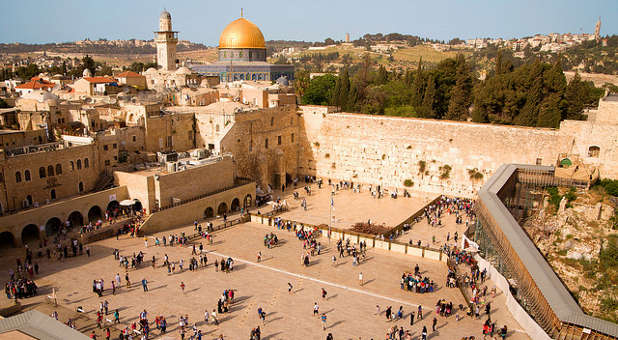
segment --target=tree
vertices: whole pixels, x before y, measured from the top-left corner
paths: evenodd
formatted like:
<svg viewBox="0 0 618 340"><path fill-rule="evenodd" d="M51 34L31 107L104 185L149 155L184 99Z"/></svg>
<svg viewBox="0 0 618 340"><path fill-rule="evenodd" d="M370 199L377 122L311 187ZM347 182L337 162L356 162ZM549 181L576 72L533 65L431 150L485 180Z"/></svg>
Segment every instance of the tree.
<svg viewBox="0 0 618 340"><path fill-rule="evenodd" d="M420 117L427 118L435 118L436 114L433 107L435 99L435 95L436 91L434 78L430 75L427 81L426 88L420 109L418 111Z"/></svg>
<svg viewBox="0 0 618 340"><path fill-rule="evenodd" d="M561 112L559 108L560 96L559 94L553 94L548 97L544 99L540 106L538 115L537 126L541 127L545 127L558 128L561 118Z"/></svg>
<svg viewBox="0 0 618 340"><path fill-rule="evenodd" d="M382 65L380 65L378 69L378 74L376 79L376 83L380 85L386 84L388 81L388 72L384 66Z"/></svg>
<svg viewBox="0 0 618 340"><path fill-rule="evenodd" d="M89 69L94 75L94 73L96 70L96 65L94 60L88 55L87 55L82 58L82 68L81 72L83 72L84 69Z"/></svg>
<svg viewBox="0 0 618 340"><path fill-rule="evenodd" d="M294 87L298 96L298 97L302 98L303 97L306 90L309 86L310 78L309 80L310 73L306 70L297 70L295 73Z"/></svg>
<svg viewBox="0 0 618 340"><path fill-rule="evenodd" d="M471 81L463 55L458 55L458 62L456 78L456 84L452 89L447 113L446 114L446 119L455 120L465 120L468 115L468 109L471 103L470 99L471 93Z"/></svg>
<svg viewBox="0 0 618 340"><path fill-rule="evenodd" d="M316 77L310 81L309 85L305 92L304 96L302 98L302 103L306 105L330 105L333 103L334 91L336 83L336 76L329 74L317 77Z"/></svg>
<svg viewBox="0 0 618 340"><path fill-rule="evenodd" d="M423 74L422 57L420 57L419 60L412 84L412 93L411 104L415 107L420 107L423 101Z"/></svg>
<svg viewBox="0 0 618 340"><path fill-rule="evenodd" d="M577 71L574 76L569 83L566 88L565 93L565 103L566 103L564 112L563 119L581 119L582 114L581 114L584 108L584 103L585 89L581 80L581 77Z"/></svg>

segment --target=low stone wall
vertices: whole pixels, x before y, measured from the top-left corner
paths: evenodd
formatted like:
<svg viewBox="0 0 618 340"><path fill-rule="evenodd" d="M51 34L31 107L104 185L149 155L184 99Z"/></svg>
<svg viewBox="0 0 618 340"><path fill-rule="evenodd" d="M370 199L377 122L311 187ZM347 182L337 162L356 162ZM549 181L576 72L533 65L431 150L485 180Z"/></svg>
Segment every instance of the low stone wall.
<svg viewBox="0 0 618 340"><path fill-rule="evenodd" d="M172 229L177 227L192 224L195 220L202 221L204 218L204 213L205 209L210 208L216 209L222 203L226 203L229 207L234 198L238 198L241 200L248 195L255 198L255 183L252 182L238 187L203 198L157 212L152 213L142 225L140 229L140 234L151 234L162 231Z"/></svg>
<svg viewBox="0 0 618 340"><path fill-rule="evenodd" d="M362 241L366 242L368 248L377 248L397 253L406 254L413 256L425 258L446 263L449 259L443 252L438 249L429 248L416 246L398 242L386 240L382 240L372 235L353 232L345 230L341 230L336 228L331 228L331 239L336 240L342 239L345 240L349 239L352 243L357 244ZM320 230L323 238L328 238L328 227L318 226L313 225L290 220L282 219L283 223L291 222L294 225L303 227L306 230ZM251 214L250 219L251 222L270 226L274 226L274 221L275 217Z"/></svg>

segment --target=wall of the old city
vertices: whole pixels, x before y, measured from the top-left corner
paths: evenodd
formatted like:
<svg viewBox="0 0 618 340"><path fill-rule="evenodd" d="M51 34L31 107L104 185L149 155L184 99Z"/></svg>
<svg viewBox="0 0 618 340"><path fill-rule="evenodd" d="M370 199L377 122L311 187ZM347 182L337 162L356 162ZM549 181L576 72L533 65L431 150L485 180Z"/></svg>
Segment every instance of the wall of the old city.
<svg viewBox="0 0 618 340"><path fill-rule="evenodd" d="M480 186L502 163L517 163L555 165L559 152L567 152L572 144L572 137L564 135L557 130L419 119L376 116L356 114L328 114L325 107L303 107L303 131L299 173L316 174L321 177L364 183L380 184L388 188L404 188L404 181L408 179L415 183L407 190L450 194L460 196L472 196ZM471 180L469 171L474 169L484 175L482 180ZM442 168L447 165L451 168L448 178L441 178ZM421 162L425 162L425 172L420 172Z"/></svg>

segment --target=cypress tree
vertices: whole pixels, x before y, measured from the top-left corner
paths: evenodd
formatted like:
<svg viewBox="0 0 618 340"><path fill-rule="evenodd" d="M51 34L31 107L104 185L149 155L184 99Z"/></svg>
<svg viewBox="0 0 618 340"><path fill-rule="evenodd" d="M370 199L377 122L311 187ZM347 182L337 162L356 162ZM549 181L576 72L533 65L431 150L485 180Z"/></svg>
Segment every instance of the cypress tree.
<svg viewBox="0 0 618 340"><path fill-rule="evenodd" d="M422 60L422 56L419 60L418 66L415 74L412 86L412 99L411 104L416 108L421 107L423 100L423 79Z"/></svg>
<svg viewBox="0 0 618 340"><path fill-rule="evenodd" d="M448 110L445 118L451 120L465 120L468 115L468 109L470 105L470 81L468 72L465 64L465 60L462 55L458 55L458 63L456 77L456 85L451 89L451 93L449 103Z"/></svg>
<svg viewBox="0 0 618 340"><path fill-rule="evenodd" d="M427 118L435 118L436 114L433 107L435 100L436 89L435 86L435 80L431 74L427 80L426 88L420 109L418 111L420 117Z"/></svg>

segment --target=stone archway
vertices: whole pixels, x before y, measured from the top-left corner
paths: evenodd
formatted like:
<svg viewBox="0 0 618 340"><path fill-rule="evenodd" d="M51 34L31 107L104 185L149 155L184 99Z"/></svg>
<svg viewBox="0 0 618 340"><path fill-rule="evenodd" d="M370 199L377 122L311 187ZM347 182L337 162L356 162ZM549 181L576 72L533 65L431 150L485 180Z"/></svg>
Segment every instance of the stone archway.
<svg viewBox="0 0 618 340"><path fill-rule="evenodd" d="M240 211L240 200L238 198L234 198L231 203L230 208L231 211L234 212Z"/></svg>
<svg viewBox="0 0 618 340"><path fill-rule="evenodd" d="M7 231L0 233L0 249L3 249L15 247L15 239L12 233L10 232Z"/></svg>
<svg viewBox="0 0 618 340"><path fill-rule="evenodd" d="M88 222L96 223L98 220L102 219L102 212L100 207L95 205L96 206L91 207L89 211L88 212Z"/></svg>
<svg viewBox="0 0 618 340"><path fill-rule="evenodd" d="M39 232L39 228L37 225L33 224L28 224L30 225L25 226L21 234L22 243L25 244L31 241L34 241L39 240L40 236Z"/></svg>
<svg viewBox="0 0 618 340"><path fill-rule="evenodd" d="M224 215L222 214L227 213L228 209L227 204L225 202L221 202L223 203L220 203L217 210L217 214L220 215Z"/></svg>
<svg viewBox="0 0 618 340"><path fill-rule="evenodd" d="M112 212L119 208L120 206L119 202L117 200L113 200L108 203L106 211Z"/></svg>
<svg viewBox="0 0 618 340"><path fill-rule="evenodd" d="M62 227L62 223L60 219L56 217L54 217L49 219L45 225L45 232L47 236L51 236L57 234L61 228Z"/></svg>
<svg viewBox="0 0 618 340"><path fill-rule="evenodd" d="M252 205L252 196L249 194L245 196L244 203L244 208L245 210L249 209Z"/></svg>
<svg viewBox="0 0 618 340"><path fill-rule="evenodd" d="M70 223L70 225L72 228L77 227L79 227L83 226L84 222L83 215L78 211L73 211L68 217L67 219Z"/></svg>
<svg viewBox="0 0 618 340"><path fill-rule="evenodd" d="M211 207L207 207L204 211L204 218L210 218L214 217L214 209Z"/></svg>

